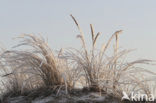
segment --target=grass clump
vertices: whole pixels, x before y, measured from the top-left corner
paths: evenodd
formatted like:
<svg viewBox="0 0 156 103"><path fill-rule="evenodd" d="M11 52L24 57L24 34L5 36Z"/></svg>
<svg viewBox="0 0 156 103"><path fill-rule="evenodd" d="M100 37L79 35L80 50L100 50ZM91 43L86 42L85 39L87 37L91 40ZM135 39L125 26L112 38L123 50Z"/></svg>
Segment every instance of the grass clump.
<svg viewBox="0 0 156 103"><path fill-rule="evenodd" d="M2 74L4 85L4 87L7 89L8 93L5 93L11 96L22 95L24 95L38 88L50 88L51 90L52 91L56 91L55 90L59 92L58 90L62 89L66 90L72 87L72 81L70 77L72 75L68 76L68 74L69 68L65 61L66 60L59 59L58 56L55 56L45 40L41 37L38 37L34 35L30 34L24 34L17 38L24 39L19 43L21 44L16 45L14 50L5 50L1 55L1 71L3 71L3 76ZM18 50L17 48L21 47L22 48Z"/></svg>
<svg viewBox="0 0 156 103"><path fill-rule="evenodd" d="M85 78L82 80L85 80L85 84L84 84L89 90L94 91L104 92L108 94L112 94L120 98L123 96L122 92L124 91L128 92L129 95L131 91L135 91L144 93L149 94L152 92L148 90L148 86L149 81L153 81L153 79L148 80L148 82L145 80L149 77L146 76L150 74L150 75L155 76L155 73L153 73L143 68L137 66L140 65L149 64L153 61L145 59L141 59L129 62L124 61L126 56L132 50L120 50L119 47L119 36L122 32L122 30L119 30L114 33L113 34L105 44L104 42L100 49L96 47L97 41L100 36L100 32L96 33L95 34L93 26L94 25L90 24L91 33L91 37L92 43L90 47L92 48L88 49L87 50L86 44L87 46L84 36L84 34L78 23L75 18L71 15L71 16L75 23L78 28L78 29L80 33L81 34L76 36L80 39L82 45L82 49L71 49L66 51L64 55L64 57L68 58L68 60L70 60L78 67L76 67L79 71L79 77L81 78ZM113 40L115 40L115 44L113 46L113 54L107 53L108 48L110 51L111 42L112 44ZM129 92L128 89L132 89Z"/></svg>
<svg viewBox="0 0 156 103"><path fill-rule="evenodd" d="M100 36L101 32L95 33L92 23L90 24L91 36L91 45L89 50L86 43L83 32L75 18L71 15L80 33L81 34L76 36L81 40L82 49L78 49L74 48L70 49L66 49L63 53L63 48L57 53L53 52L46 41L41 37L30 34L24 34L18 37L23 40L11 50L5 50L4 48L0 55L0 65L2 80L3 87L2 96L2 103L9 97L24 96L33 99L37 97L50 95L54 94L58 96L61 92L63 94L62 90L65 91L65 96L66 94L73 95L76 91L76 95L81 94L87 91L90 92L98 92L101 96L106 95L117 98L120 100L123 96L122 92L125 91L129 96L132 91L135 92L145 93L149 95L152 93L152 89L155 90L148 84L155 80L152 78L147 78L147 76L155 76L155 73L152 72L137 65L149 64L153 61L145 59L137 60L129 62L125 61L126 55L132 50L119 50L119 36L122 32L122 30L117 31L110 37L108 41L101 46L101 48L97 48L97 41ZM108 50L110 50L112 44L110 43L114 43L113 49L113 53L107 53ZM82 89L76 89L77 84L81 84Z"/></svg>

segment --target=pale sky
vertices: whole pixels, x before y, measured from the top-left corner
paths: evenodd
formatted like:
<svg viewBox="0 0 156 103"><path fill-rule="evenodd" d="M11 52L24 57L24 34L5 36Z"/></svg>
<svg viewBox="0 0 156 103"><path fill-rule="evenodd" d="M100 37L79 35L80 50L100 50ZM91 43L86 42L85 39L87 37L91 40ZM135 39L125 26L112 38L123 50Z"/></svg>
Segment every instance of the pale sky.
<svg viewBox="0 0 156 103"><path fill-rule="evenodd" d="M100 39L100 42L107 40L115 31L120 29L124 30L123 35L120 35L120 47L127 49L137 49L132 53L132 58L143 58L152 59L156 60L156 10L156 0L76 0L17 0L0 0L0 43L4 45L9 49L17 43L11 39L23 33L33 33L37 35L41 33L45 38L48 38L51 48L56 49L64 48L70 46L75 47L79 45L79 40L76 39L76 35L79 33L73 21L69 15L73 14L79 22L85 33L86 39L89 40L89 32L90 34L89 24L91 23L94 25L96 32L101 31L102 35Z"/></svg>

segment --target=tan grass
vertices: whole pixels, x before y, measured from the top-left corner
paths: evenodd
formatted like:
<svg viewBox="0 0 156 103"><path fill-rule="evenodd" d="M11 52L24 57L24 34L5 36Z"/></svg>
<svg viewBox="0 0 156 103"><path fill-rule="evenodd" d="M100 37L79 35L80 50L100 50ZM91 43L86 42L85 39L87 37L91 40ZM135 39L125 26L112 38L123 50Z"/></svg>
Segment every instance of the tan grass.
<svg viewBox="0 0 156 103"><path fill-rule="evenodd" d="M1 68L2 66L4 67L0 69L4 71L2 77L7 79L5 83L4 81L4 86L8 85L10 87L6 88L10 91L14 91L14 92L18 91L21 93L24 91L32 90L40 87L51 88L58 90L62 89L66 89L66 91L71 88L74 84L72 78L76 74L72 75L71 69L65 60L58 58L61 53L61 51L58 56L53 54L53 52L48 45L48 44L42 37L38 37L34 35L30 34L24 34L17 38L19 38L23 40L18 45L14 47L16 49L12 50L8 50L3 52L0 58L0 62L2 63ZM23 89L25 88L29 89L27 90ZM22 48L20 50L19 46L20 47Z"/></svg>
<svg viewBox="0 0 156 103"><path fill-rule="evenodd" d="M144 59L131 61L132 62L125 61L125 56L132 50L119 50L119 35L123 30L119 30L112 34L107 42L102 44L101 48L97 48L96 46L101 33L99 32L96 34L92 24L90 24L92 45L88 49L85 39L84 34L78 23L75 18L71 14L71 16L75 23L80 33L77 37L81 40L82 49L70 48L71 49L60 50L59 53L55 53L49 46L47 42L42 37L29 34L24 34L18 37L23 40L11 50L5 50L4 48L0 54L0 70L4 72L1 75L4 81L2 82L6 90L7 88L8 93L12 92L12 95L19 95L26 92L26 91L30 91L40 87L47 88L51 88L57 90L56 94L57 96L62 89L66 90L67 94L69 89L74 89L75 85L81 83L83 87L87 87L90 91L94 91L102 93L104 92L120 98L122 97L122 91L126 91L129 95L131 91L139 92L138 91L143 93L150 94L154 89L148 84L152 81L154 81L154 79L147 78L147 75L155 76L156 74L148 70L138 66L138 64L149 64L153 61ZM113 54L107 54L108 49L110 50L111 43L115 43L115 45L113 50Z"/></svg>
<svg viewBox="0 0 156 103"><path fill-rule="evenodd" d="M136 60L132 62L127 62L123 61L125 56L131 51L129 50L120 50L119 52L119 34L121 34L122 30L117 31L109 38L108 42L104 43L106 45L102 45L100 49L96 48L96 44L97 40L100 35L100 33L95 34L94 29L92 24L90 24L91 31L92 47L91 51L86 48L86 44L82 30L79 25L75 18L71 15L74 21L80 32L80 36L79 36L82 43L83 50L75 49L70 49L65 52L64 57L65 57L73 61L76 65L79 70L79 75L80 75L85 78L86 83L86 87L93 88L99 91L100 90L107 92L108 94L112 93L117 96L122 96L122 91L123 91L130 88L139 88L139 90L149 94L150 92L148 89L147 83L145 83L146 79L143 83L144 78L140 78L140 74L148 73L151 75L155 75L155 73L153 73L145 69L143 69L137 70L136 68L138 64L147 64L153 61L144 59L142 60ZM115 40L115 45L114 54L113 54L109 56L106 54L106 50L109 49L110 43L111 43L114 38ZM138 78L140 79L134 79L134 77ZM127 87L126 83L129 82ZM96 51L99 50L101 51ZM154 80L149 80L152 81Z"/></svg>

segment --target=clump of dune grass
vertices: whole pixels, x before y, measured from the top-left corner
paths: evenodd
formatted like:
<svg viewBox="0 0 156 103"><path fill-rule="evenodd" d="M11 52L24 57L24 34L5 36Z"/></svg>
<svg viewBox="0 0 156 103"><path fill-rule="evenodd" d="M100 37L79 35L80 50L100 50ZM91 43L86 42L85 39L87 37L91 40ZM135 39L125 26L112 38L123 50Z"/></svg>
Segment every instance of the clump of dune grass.
<svg viewBox="0 0 156 103"><path fill-rule="evenodd" d="M65 89L67 94L68 89L72 88L73 84L71 68L68 65L65 59L60 59L59 56L61 53L58 55L53 54L53 52L48 45L48 44L42 37L38 37L34 35L30 34L24 34L18 37L19 38L23 40L19 43L19 44L15 46L13 50L6 50L2 53L0 57L1 67L1 71L3 71L3 75L1 75L3 79L3 84L6 89L7 89L9 95L10 92L14 93L11 95L18 94L23 94L35 89L40 88L50 88L53 90L57 90L57 94L61 89ZM70 75L68 74L71 73Z"/></svg>
<svg viewBox="0 0 156 103"><path fill-rule="evenodd" d="M101 46L101 48L97 48L98 37L99 38L101 34L100 32L96 33L95 32L92 24L90 24L91 36L91 40L92 42L90 47L88 50L83 31L75 18L71 15L80 33L77 37L81 40L82 49L71 48L63 50L62 48L58 53L55 53L49 46L47 41L43 37L30 34L24 34L18 37L21 41L20 43L10 50L3 49L0 53L0 66L2 82L3 87L1 91L3 96L1 98L3 103L6 97L19 96L19 95L23 96L32 97L50 94L54 92L57 96L61 90L65 90L66 95L70 89L70 93L75 90L76 87L82 87L83 93L87 90L92 91L97 92L101 95L103 94L110 95L113 97L121 98L123 96L122 92L125 91L129 96L133 92L145 93L149 96L155 88L150 85L150 83L155 81L155 78L149 78L149 75L155 77L155 73L141 67L140 65L152 64L152 60L143 59L135 60L130 62L126 61L126 57L131 50L121 50L119 47L119 36L122 32L122 30L119 30L112 34L108 41ZM106 53L111 50L112 43L114 43L113 48L113 53ZM81 92L81 88L77 90Z"/></svg>
<svg viewBox="0 0 156 103"><path fill-rule="evenodd" d="M95 33L94 30L93 26L94 25L90 24L91 32L91 37L92 43L89 50L86 46L86 43L83 32L75 18L71 15L71 16L79 30L80 34L76 37L80 39L82 45L82 49L69 49L64 53L64 57L71 61L75 65L79 72L79 78L83 78L78 81L79 83L82 80L86 82L83 85L91 90L108 93L108 94L112 94L118 97L122 97L122 92L124 91L128 92L129 95L132 91L136 92L140 92L139 91L143 93L150 94L151 92L148 86L146 85L150 82L148 81L153 81L153 79L147 80L147 74L153 75L154 77L155 73L152 72L140 67L138 67L138 64L149 64L153 61L145 59L137 60L129 62L125 61L125 56L132 50L120 50L119 47L119 36L123 30L119 30L114 33L113 34L106 43L105 43L100 47L102 48L97 48L96 45L97 41L100 36L101 32ZM113 53L112 55L108 55L106 51L109 49L113 40L115 40L115 44L113 48Z"/></svg>

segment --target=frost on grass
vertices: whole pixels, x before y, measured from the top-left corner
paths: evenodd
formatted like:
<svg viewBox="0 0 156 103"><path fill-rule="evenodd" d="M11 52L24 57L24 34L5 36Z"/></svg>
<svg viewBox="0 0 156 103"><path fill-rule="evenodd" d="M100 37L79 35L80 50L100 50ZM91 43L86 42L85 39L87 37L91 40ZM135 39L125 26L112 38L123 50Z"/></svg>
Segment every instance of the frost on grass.
<svg viewBox="0 0 156 103"><path fill-rule="evenodd" d="M146 59L130 61L131 62L126 61L126 57L131 50L121 50L119 47L119 37L123 30L119 30L114 32L107 42L103 43L100 48L97 47L98 39L102 33L98 32L96 34L92 24L90 24L91 32L91 44L88 48L85 40L85 36L83 32L75 18L71 14L71 16L79 30L79 35L76 37L80 39L82 48L81 49L73 48L66 49L64 50L62 49L57 53L49 47L48 42L44 38L30 34L25 34L18 37L21 40L20 43L13 48L9 50L2 49L0 53L0 65L2 82L1 83L3 88L1 90L1 102L8 101L24 101L28 102L28 101L40 103L53 102L62 103L64 102L71 103L83 101L94 102L96 101L109 103L112 100L116 101L116 102L122 98L122 92L125 91L129 96L132 91L137 92L144 93L148 95L152 93L155 89L155 77L155 73L154 73L140 66L144 65L148 65L152 63L152 61ZM77 92L76 87L80 87ZM154 84L151 86L152 81ZM150 78L150 76L154 78ZM113 48L110 47L113 46Z"/></svg>

